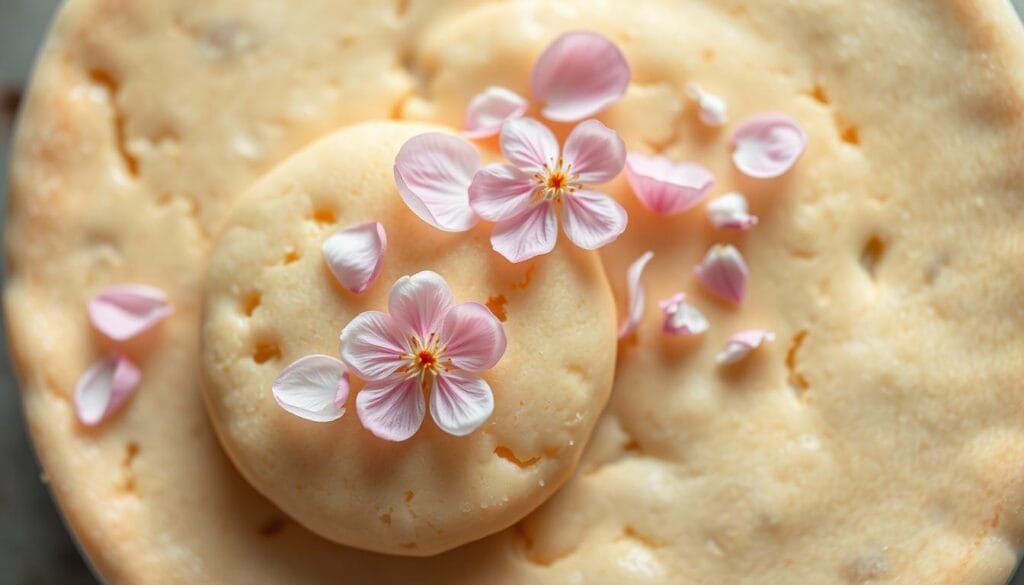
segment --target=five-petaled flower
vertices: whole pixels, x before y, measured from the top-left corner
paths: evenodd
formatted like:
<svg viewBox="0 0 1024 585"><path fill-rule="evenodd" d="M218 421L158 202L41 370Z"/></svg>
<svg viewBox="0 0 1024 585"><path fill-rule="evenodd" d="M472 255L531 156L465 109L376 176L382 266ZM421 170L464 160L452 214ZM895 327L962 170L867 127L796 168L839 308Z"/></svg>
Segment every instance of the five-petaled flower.
<svg viewBox="0 0 1024 585"><path fill-rule="evenodd" d="M400 278L392 287L389 300L389 314L369 310L355 317L341 332L341 357L355 374L367 382L356 398L357 414L363 425L375 435L385 440L402 441L416 434L425 416L425 393L430 392L430 414L439 427L452 435L464 436L478 428L493 413L494 403L491 387L478 374L494 367L506 351L506 338L501 324L485 306L471 302L456 304L449 286L441 276L429 270Z"/></svg>
<svg viewBox="0 0 1024 585"><path fill-rule="evenodd" d="M626 149L618 134L595 119L582 122L573 129L561 150L554 134L544 124L529 118L509 120L503 126L500 141L501 151L510 164L492 164L477 172L469 188L469 204L480 217L496 223L491 239L493 248L512 262L521 262L552 251L557 241L556 211L561 207L563 226L566 236L580 248L597 249L615 240L627 228L627 214L619 204L606 194L591 190L589 186L610 181L621 172L625 163Z"/></svg>

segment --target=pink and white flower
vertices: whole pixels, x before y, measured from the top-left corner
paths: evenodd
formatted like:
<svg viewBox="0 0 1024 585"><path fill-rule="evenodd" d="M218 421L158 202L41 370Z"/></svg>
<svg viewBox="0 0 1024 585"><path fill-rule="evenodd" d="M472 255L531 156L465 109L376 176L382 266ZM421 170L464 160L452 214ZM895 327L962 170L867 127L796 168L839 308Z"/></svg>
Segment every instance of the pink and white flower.
<svg viewBox="0 0 1024 585"><path fill-rule="evenodd" d="M378 438L401 442L414 435L421 426L426 410L424 393L430 392L430 415L441 429L455 436L468 435L485 422L493 412L494 402L490 385L478 375L495 366L505 352L507 341L501 324L485 306L471 302L456 304L449 286L441 276L430 270L399 278L392 288L389 300L389 314L372 310L358 315L343 329L340 341L341 357L353 372L367 382L356 398L357 415L364 426Z"/></svg>
<svg viewBox="0 0 1024 585"><path fill-rule="evenodd" d="M469 230L480 220L470 207L468 201L468 189L474 175L481 166L480 156L475 147L464 139L444 133L432 132L416 136L405 143L397 154L394 165L394 176L400 195L412 212L424 221L440 230L450 232L461 232Z"/></svg>
<svg viewBox="0 0 1024 585"><path fill-rule="evenodd" d="M798 123L785 115L777 114L760 114L745 120L734 132L731 140L734 150L732 157L735 166L741 173L754 178L765 179L778 177L786 173L797 161L806 149L807 135Z"/></svg>
<svg viewBox="0 0 1024 585"><path fill-rule="evenodd" d="M765 330L757 329L739 331L729 338L724 348L716 357L716 363L719 365L728 365L739 362L744 359L751 353L765 343L774 341L775 337L774 333Z"/></svg>
<svg viewBox="0 0 1024 585"><path fill-rule="evenodd" d="M715 180L713 173L701 164L690 162L675 162L661 156L649 156L631 152L627 157L626 166L627 179L635 194L644 206L654 213L668 215L682 213L699 203L713 187Z"/></svg>
<svg viewBox="0 0 1024 585"><path fill-rule="evenodd" d="M470 207L481 217L496 224L491 239L493 248L512 262L521 262L552 251L557 241L556 211L561 208L565 235L580 248L597 249L613 241L625 230L628 219L623 207L604 193L590 190L589 186L610 181L620 173L625 163L626 154L624 144L617 134L596 120L587 120L573 128L561 152L556 137L545 125L529 117L507 121L502 130L500 144L502 152L510 164L492 164L477 172L469 188Z"/></svg>
<svg viewBox="0 0 1024 585"><path fill-rule="evenodd" d="M563 122L577 121L592 116L622 98L628 87L631 75L630 68L621 50L610 40L596 33L583 31L565 33L554 41L539 57L532 72L531 88L534 99L543 104L541 112L547 119Z"/></svg>
<svg viewBox="0 0 1024 585"><path fill-rule="evenodd" d="M467 137L473 139L485 138L499 134L505 121L523 116L529 107L529 102L513 91L503 87L493 86L487 88L471 100L467 108L463 134Z"/></svg>
<svg viewBox="0 0 1024 585"><path fill-rule="evenodd" d="M659 305L664 314L663 332L668 335L679 336L692 336L702 334L708 330L710 323L703 313L688 303L684 293L680 292L667 299L660 301Z"/></svg>

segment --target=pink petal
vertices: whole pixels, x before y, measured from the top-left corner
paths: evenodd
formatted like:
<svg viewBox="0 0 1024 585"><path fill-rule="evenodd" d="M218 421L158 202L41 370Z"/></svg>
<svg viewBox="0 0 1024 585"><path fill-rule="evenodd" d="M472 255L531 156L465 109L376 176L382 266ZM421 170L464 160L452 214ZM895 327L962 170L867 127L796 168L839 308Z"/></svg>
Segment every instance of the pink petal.
<svg viewBox="0 0 1024 585"><path fill-rule="evenodd" d="M787 116L776 114L762 114L750 118L743 122L733 135L731 141L735 149L732 156L734 164L743 174L755 178L774 178L786 173L796 162L804 152L807 142L807 136L799 124Z"/></svg>
<svg viewBox="0 0 1024 585"><path fill-rule="evenodd" d="M622 171L626 160L626 149L624 143L617 133L596 120L588 120L576 126L570 134L565 143L563 157L566 163L571 164L571 172L578 176L575 181L585 184L598 184L611 181Z"/></svg>
<svg viewBox="0 0 1024 585"><path fill-rule="evenodd" d="M486 167L477 172L469 189L470 205L479 216L489 221L499 221L513 218L523 213L530 207L532 196L538 187L536 180L530 175L513 166L504 164L495 164Z"/></svg>
<svg viewBox="0 0 1024 585"><path fill-rule="evenodd" d="M468 205L468 189L474 174L480 167L480 157L473 145L461 138L437 132L423 134L412 138L403 145L395 159L394 176L400 195L411 210L424 221L443 231L454 232L466 231L476 225L479 219Z"/></svg>
<svg viewBox="0 0 1024 585"><path fill-rule="evenodd" d="M446 318L441 333L441 339L444 355L456 368L473 372L485 371L495 366L503 355L507 344L505 333L501 324L488 308L480 304L470 302L457 305L451 309Z"/></svg>
<svg viewBox="0 0 1024 585"><path fill-rule="evenodd" d="M697 103L698 109L698 119L707 126L712 127L719 127L725 124L728 119L728 109L726 103L719 96L706 92L698 84L689 84L687 89L689 96Z"/></svg>
<svg viewBox="0 0 1024 585"><path fill-rule="evenodd" d="M564 196L563 201L563 229L568 238L579 247L592 250L600 248L614 241L626 228L628 221L627 213L619 204L606 194L592 191L583 190Z"/></svg>
<svg viewBox="0 0 1024 585"><path fill-rule="evenodd" d="M315 422L329 422L341 418L345 413L345 404L348 398L350 387L349 374L343 362L333 357L322 355L310 355L301 358L285 368L279 375L272 385L272 392L276 401L283 409L296 416Z"/></svg>
<svg viewBox="0 0 1024 585"><path fill-rule="evenodd" d="M322 248L325 259L332 273L344 287L357 294L364 292L374 283L380 272L387 246L387 239L383 225L379 222L369 222L336 232L325 241Z"/></svg>
<svg viewBox="0 0 1024 585"><path fill-rule="evenodd" d="M476 139L497 135L501 130L503 123L510 119L521 117L528 108L528 101L511 90L501 87L491 86L473 98L469 103L466 113L464 135L469 138Z"/></svg>
<svg viewBox="0 0 1024 585"><path fill-rule="evenodd" d="M570 32L559 37L539 57L533 70L531 84L534 100L544 103L542 114L549 119L564 122L579 120L594 115L620 99L625 93L630 80L630 68L620 49L609 39L592 32Z"/></svg>
<svg viewBox="0 0 1024 585"><path fill-rule="evenodd" d="M754 329L742 331L735 334L729 339L725 347L716 357L716 363L720 365L726 365L735 363L742 360L764 343L773 341L775 337L774 333L763 330Z"/></svg>
<svg viewBox="0 0 1024 585"><path fill-rule="evenodd" d="M386 440L400 442L408 439L416 433L422 424L425 414L425 401L418 377L408 378L399 377L381 381L368 383L358 394L356 398L357 415L364 427L377 437Z"/></svg>
<svg viewBox="0 0 1024 585"><path fill-rule="evenodd" d="M705 208L707 214L711 222L716 228L727 229L747 230L758 223L758 217L749 213L747 200L743 195L737 192L731 192L709 201Z"/></svg>
<svg viewBox="0 0 1024 585"><path fill-rule="evenodd" d="M473 374L459 371L453 371L437 376L431 395L431 415L436 424L444 431L455 436L464 436L473 432L490 417L494 409L493 393L487 382Z"/></svg>
<svg viewBox="0 0 1024 585"><path fill-rule="evenodd" d="M173 313L174 309L167 301L165 293L158 288L137 284L127 284L109 287L88 301L88 313L93 326L107 337L115 341L124 341L145 332Z"/></svg>
<svg viewBox="0 0 1024 585"><path fill-rule="evenodd" d="M367 311L358 315L344 327L340 337L340 352L342 360L363 380L381 380L390 376L405 363L400 356L409 353L407 338L408 332L393 317L379 311Z"/></svg>
<svg viewBox="0 0 1024 585"><path fill-rule="evenodd" d="M739 251L733 245L726 245L716 244L709 249L701 264L696 267L696 274L700 281L708 288L717 294L738 304L742 302L746 289L748 270L745 262Z"/></svg>
<svg viewBox="0 0 1024 585"><path fill-rule="evenodd" d="M73 401L76 416L81 423L88 426L95 426L103 422L116 411L136 390L142 376L137 366L126 357L114 354L96 362L80 377L75 387Z"/></svg>
<svg viewBox="0 0 1024 585"><path fill-rule="evenodd" d="M502 128L500 142L500 147L503 154L510 163L526 173L541 172L547 165L553 165L560 155L559 145L555 136L549 128L540 122L531 118L518 118L507 121Z"/></svg>
<svg viewBox="0 0 1024 585"><path fill-rule="evenodd" d="M619 332L619 339L626 337L635 331L643 316L645 305L645 293L641 278L646 267L653 257L653 252L648 251L635 261L629 268L627 272L627 283L628 303L627 316L626 320L622 325Z"/></svg>
<svg viewBox="0 0 1024 585"><path fill-rule="evenodd" d="M659 305L664 314L663 332L669 335L682 336L698 335L707 331L710 325L706 317L697 309L686 302L686 295L680 292L669 298L661 301Z"/></svg>
<svg viewBox="0 0 1024 585"><path fill-rule="evenodd" d="M410 276L404 276L396 281L391 290L389 301L389 313L401 325L410 330L425 343L430 335L440 333L445 318L454 305L454 298L446 281L437 273L430 271L422 271Z"/></svg>
<svg viewBox="0 0 1024 585"><path fill-rule="evenodd" d="M493 249L511 262L518 263L551 252L557 241L557 222L549 202L542 202L534 206L524 213L514 218L498 222L492 231L491 240Z"/></svg>
<svg viewBox="0 0 1024 585"><path fill-rule="evenodd" d="M659 214L675 214L683 212L691 208L704 198L714 185L715 178L711 171L702 165L690 162L676 163L664 157L632 153L627 157L626 174L629 183L638 199L650 210Z"/></svg>

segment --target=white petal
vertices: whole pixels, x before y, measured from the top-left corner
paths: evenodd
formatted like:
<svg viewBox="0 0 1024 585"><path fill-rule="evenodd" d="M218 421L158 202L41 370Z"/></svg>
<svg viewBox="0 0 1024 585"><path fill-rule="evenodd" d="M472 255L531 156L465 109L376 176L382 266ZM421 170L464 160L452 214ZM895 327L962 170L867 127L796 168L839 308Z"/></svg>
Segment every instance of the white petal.
<svg viewBox="0 0 1024 585"><path fill-rule="evenodd" d="M301 358L285 368L273 383L272 392L277 403L285 410L294 415L315 422L330 422L343 417L350 388L348 371L343 362L333 357L322 355L310 355Z"/></svg>
<svg viewBox="0 0 1024 585"><path fill-rule="evenodd" d="M648 251L635 261L627 271L627 287L628 299L627 318L620 328L619 337L621 339L633 333L637 327L642 318L645 306L645 293L641 278L646 267L653 257L653 252Z"/></svg>
<svg viewBox="0 0 1024 585"><path fill-rule="evenodd" d="M90 319L95 328L112 340L123 341L136 336L151 328L173 313L173 308L167 301L165 293L160 289L146 285L132 284L124 284L110 287L99 293L88 302L88 311Z"/></svg>
<svg viewBox="0 0 1024 585"><path fill-rule="evenodd" d="M395 159L394 176L400 195L411 210L424 221L443 231L458 232L469 230L477 224L479 219L469 206L468 189L474 175L480 166L480 157L474 146L462 138L442 133L432 132L413 137L403 145Z"/></svg>
<svg viewBox="0 0 1024 585"><path fill-rule="evenodd" d="M721 296L738 304L742 302L746 289L748 274L747 266L740 252L732 245L715 244L709 249L701 264L697 266L695 272L700 281L710 290Z"/></svg>
<svg viewBox="0 0 1024 585"><path fill-rule="evenodd" d="M459 369L474 372L487 370L495 366L506 350L507 342L502 324L487 307L478 303L468 302L454 306L447 315L441 333L441 344L444 349L444 359L451 360L452 364Z"/></svg>
<svg viewBox="0 0 1024 585"><path fill-rule="evenodd" d="M79 378L74 391L73 402L76 415L81 423L88 426L94 426L103 422L116 411L136 390L142 376L137 366L124 356L114 354L96 362Z"/></svg>
<svg viewBox="0 0 1024 585"><path fill-rule="evenodd" d="M344 287L357 294L364 292L374 283L379 274L387 248L387 239L383 225L379 222L369 222L336 232L323 243L324 257L332 273Z"/></svg>
<svg viewBox="0 0 1024 585"><path fill-rule="evenodd" d="M548 165L553 165L559 157L560 151L556 137L549 128L540 122L531 118L519 118L510 120L503 125L500 141L500 147L503 154L510 163L521 170L530 174L543 172Z"/></svg>
<svg viewBox="0 0 1024 585"><path fill-rule="evenodd" d="M758 217L749 213L747 199L739 192L730 192L708 202L705 207L706 212L710 221L716 228L727 229L747 230L758 223Z"/></svg>
<svg viewBox="0 0 1024 585"><path fill-rule="evenodd" d="M425 415L425 402L422 389L418 378L394 378L387 380L368 383L358 394L356 398L357 415L365 428L379 438L391 441L403 441L413 436L421 426Z"/></svg>
<svg viewBox="0 0 1024 585"><path fill-rule="evenodd" d="M747 176L765 179L781 176L793 166L804 152L807 144L807 136L798 123L787 116L776 114L762 114L744 121L734 133L731 142L734 147L733 162L737 169Z"/></svg>
<svg viewBox="0 0 1024 585"><path fill-rule="evenodd" d="M690 84L688 87L688 93L693 100L697 103L698 109L698 119L704 124L710 127L719 127L725 124L728 120L728 110L727 105L723 99L716 95L707 92L697 84Z"/></svg>
<svg viewBox="0 0 1024 585"><path fill-rule="evenodd" d="M742 331L735 334L729 339L725 347L716 357L716 363L720 365L728 365L741 361L764 343L773 341L775 337L774 333L764 330L755 329Z"/></svg>
<svg viewBox="0 0 1024 585"><path fill-rule="evenodd" d="M668 215L682 213L699 203L713 187L715 180L713 173L701 164L690 162L675 162L665 157L644 155L632 153L627 156L626 172L627 179L636 197L650 210L656 213Z"/></svg>
<svg viewBox="0 0 1024 585"><path fill-rule="evenodd" d="M454 305L454 298L449 286L443 277L432 271L423 271L398 279L392 287L389 299L389 312L399 325L410 330L418 336L422 342L427 342L429 335L439 333L445 318Z"/></svg>
<svg viewBox="0 0 1024 585"><path fill-rule="evenodd" d="M663 332L669 335L680 336L690 336L702 334L708 330L710 324L706 317L698 309L687 303L685 294L680 292L673 296L660 302L659 305L663 311L664 315Z"/></svg>
<svg viewBox="0 0 1024 585"><path fill-rule="evenodd" d="M431 394L431 415L436 424L447 433L457 436L464 436L473 432L490 417L494 409L493 393L486 381L475 375L466 372L452 371L437 377Z"/></svg>
<svg viewBox="0 0 1024 585"><path fill-rule="evenodd" d="M504 122L510 119L521 117L527 110L529 103L525 98L506 88L490 86L471 100L467 108L464 130L463 134L472 139L478 139L496 135L500 132Z"/></svg>

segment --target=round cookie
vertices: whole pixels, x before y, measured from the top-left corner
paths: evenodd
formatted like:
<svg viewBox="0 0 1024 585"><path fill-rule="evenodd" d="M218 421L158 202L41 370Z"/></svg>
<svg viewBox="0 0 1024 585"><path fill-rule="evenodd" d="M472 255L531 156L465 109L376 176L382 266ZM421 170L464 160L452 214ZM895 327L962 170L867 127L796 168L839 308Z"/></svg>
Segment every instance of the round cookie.
<svg viewBox="0 0 1024 585"><path fill-rule="evenodd" d="M212 251L205 288L202 355L211 417L226 450L250 483L299 523L329 539L355 547L400 555L431 555L480 538L513 524L546 500L571 474L610 392L615 346L615 307L597 255L566 246L541 261L512 266L491 250L486 225L460 235L438 231L415 216L398 195L392 171L394 157L405 140L439 127L397 122L359 124L335 133L288 159L262 179L242 198ZM330 424L318 424L292 416L276 404L269 389L282 367L308 354L337 355L340 329L364 310L386 310L389 288L399 277L430 269L448 281L458 302L485 302L503 323L509 344L502 360L482 375L494 391L495 411L482 427L466 437L449 436L427 417L418 433L402 444L381 440L362 427L355 411L355 397L363 384L355 378L346 416ZM338 284L325 263L320 246L333 231L370 221L383 223L389 243L379 280L365 294L355 295Z"/></svg>
<svg viewBox="0 0 1024 585"><path fill-rule="evenodd" d="M736 583L1002 583L1011 572L1024 542L1024 403L1020 297L1021 175L1024 49L1018 22L1003 0L864 0L860 2L671 0L515 2L468 0L249 2L68 0L40 58L16 139L6 237L9 269L4 298L8 330L35 447L66 519L104 581L132 585L369 583L450 585ZM491 84L528 94L532 60L562 31L600 31L620 44L634 72L628 95L598 117L622 133L629 148L704 162L718 174L717 192L739 187L762 222L746 235L710 232L699 210L671 219L648 215L621 181L608 187L630 213L631 226L617 245L602 252L617 297L624 296L624 267L649 247L657 253L646 274L648 310L636 338L623 344L614 393L571 480L541 507L508 530L432 557L381 555L336 544L306 530L252 487L223 453L199 388L200 292L209 249L230 208L267 170L316 139L356 121L410 117L456 127L470 98ZM68 402L72 386L100 351L83 312L88 295L117 282L145 282L166 289L177 311L144 345L130 349L143 370L143 383L131 402L99 430L78 426ZM758 183L736 175L728 158L728 136L742 118L771 108L791 114L809 131L809 149L795 169L779 180ZM741 247L751 267L751 294L740 312L701 293L691 276L692 265L720 235ZM656 300L681 288L712 320L713 329L701 340L661 340ZM718 370L712 361L725 335L748 325L771 327L779 338L733 369ZM694 81L728 102L731 121L719 131L701 127L685 90Z"/></svg>

